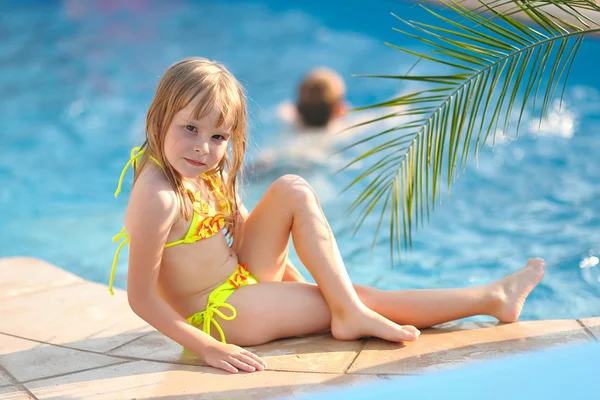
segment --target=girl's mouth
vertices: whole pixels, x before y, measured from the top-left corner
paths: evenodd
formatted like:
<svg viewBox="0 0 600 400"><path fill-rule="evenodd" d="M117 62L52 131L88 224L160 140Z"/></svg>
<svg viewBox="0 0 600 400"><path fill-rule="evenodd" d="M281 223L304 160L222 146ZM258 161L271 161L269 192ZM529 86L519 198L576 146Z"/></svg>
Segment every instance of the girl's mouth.
<svg viewBox="0 0 600 400"><path fill-rule="evenodd" d="M192 165L198 167L202 167L206 165L207 164L203 163L202 162L187 158L184 157L185 160Z"/></svg>

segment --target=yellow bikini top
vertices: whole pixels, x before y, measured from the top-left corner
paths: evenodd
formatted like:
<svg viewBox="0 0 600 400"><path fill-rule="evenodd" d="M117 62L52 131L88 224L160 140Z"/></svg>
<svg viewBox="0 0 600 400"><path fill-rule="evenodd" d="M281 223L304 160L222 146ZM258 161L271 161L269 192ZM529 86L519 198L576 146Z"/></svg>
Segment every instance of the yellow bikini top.
<svg viewBox="0 0 600 400"><path fill-rule="evenodd" d="M225 226L225 218L231 215L231 207L229 202L226 197L222 192L220 179L211 178L207 173L201 176L208 181L211 187L220 198L217 204L217 210L214 210L212 206L201 198L199 191L194 191L194 188L189 184L184 182L185 187L192 202L193 213L189 229L183 238L166 244L165 248L185 243L193 243L200 240L208 238L223 230ZM119 254L125 244L129 243L129 237L124 228L113 239L113 243L122 240L118 247L113 260L109 284L109 291L113 295L113 283ZM124 177L129 167L137 168L138 159L144 154L145 150L138 147L132 149L130 159L123 169L119 181L117 189L115 193L115 198L119 195ZM156 163L162 169L161 163L154 157L150 155L150 159Z"/></svg>

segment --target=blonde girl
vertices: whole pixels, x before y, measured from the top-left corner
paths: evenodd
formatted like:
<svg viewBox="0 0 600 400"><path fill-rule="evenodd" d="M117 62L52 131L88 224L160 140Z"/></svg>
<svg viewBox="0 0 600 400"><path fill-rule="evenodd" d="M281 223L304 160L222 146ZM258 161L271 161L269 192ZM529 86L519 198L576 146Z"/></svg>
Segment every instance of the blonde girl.
<svg viewBox="0 0 600 400"><path fill-rule="evenodd" d="M264 370L266 362L239 346L253 346L281 338L329 330L338 340L351 340L363 337L376 337L395 342L417 340L421 328L477 314L491 315L504 322L516 321L527 296L542 278L545 265L542 259L531 259L523 269L489 285L459 289L385 291L351 284L334 237L313 190L301 177L290 175L282 176L272 184L252 212L248 213L237 194L238 178L247 144L245 98L241 85L223 65L201 58L188 58L171 65L160 80L146 119L146 140L140 148L134 149L121 177L117 194L128 166L134 167L134 182L126 213L124 230L115 238L130 246L127 291L129 303L134 312L162 333L203 357L207 364L231 372ZM316 281L316 285L307 283L287 259L290 234L300 259ZM111 291L117 257L117 250L110 282Z"/></svg>

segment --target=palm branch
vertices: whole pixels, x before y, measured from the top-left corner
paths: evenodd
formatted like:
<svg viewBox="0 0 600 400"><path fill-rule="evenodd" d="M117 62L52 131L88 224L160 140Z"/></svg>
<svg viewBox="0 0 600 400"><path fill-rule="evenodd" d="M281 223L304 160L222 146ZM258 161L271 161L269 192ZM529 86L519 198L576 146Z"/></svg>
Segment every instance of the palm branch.
<svg viewBox="0 0 600 400"><path fill-rule="evenodd" d="M387 212L389 220L390 256L393 264L395 253L412 246L412 232L427 221L441 195L444 174L449 192L452 182L465 167L470 152L477 158L491 133L493 141L499 124L507 131L515 108L518 114L515 139L518 135L526 105L531 104L534 113L541 100L540 122L545 116L559 84L563 82L561 101L572 64L585 35L600 32L600 25L587 15L586 11L600 12L600 7L592 0L556 1L512 0L491 0L473 9L468 9L458 0L443 3L454 18L448 17L421 4L440 24L433 25L395 17L412 31L395 30L424 44L430 51L421 53L387 43L390 47L436 64L452 71L437 75L408 75L397 76L383 75L359 75L371 77L426 84L428 89L416 91L381 103L355 109L355 111L403 106L403 110L355 126L364 125L391 118L411 116L413 121L367 137L346 147L342 151L376 140L386 140L351 161L344 169L359 162L374 161L346 187L344 191L363 181L370 181L348 210L360 213L353 228L356 234L368 216L381 209L373 241L374 247ZM521 21L522 17L529 18L530 26Z"/></svg>

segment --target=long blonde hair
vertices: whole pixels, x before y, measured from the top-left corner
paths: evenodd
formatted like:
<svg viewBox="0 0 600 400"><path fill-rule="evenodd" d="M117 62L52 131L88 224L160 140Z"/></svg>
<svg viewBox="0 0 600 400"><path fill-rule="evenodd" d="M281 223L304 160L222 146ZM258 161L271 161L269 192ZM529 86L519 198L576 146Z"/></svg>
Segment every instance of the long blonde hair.
<svg viewBox="0 0 600 400"><path fill-rule="evenodd" d="M161 78L146 118L146 139L142 147L145 151L135 172L134 183L144 166L152 155L159 160L166 176L176 193L179 201L182 215L187 219L191 219L191 213L185 202L187 195L181 176L168 162L164 153L164 145L166 133L176 113L183 109L202 93L202 100L198 102L193 112L193 117L198 120L208 115L215 106L221 111L217 126L225 125L232 128L230 147L216 169L207 173L212 177L218 177L224 184L223 193L231 206L231 216L228 220L227 228L231 236L235 236L237 216L239 209L237 198L237 180L240 174L247 143L247 113L245 96L242 86L223 65L200 57L194 57L181 60L170 66ZM224 171L228 176L227 180L224 179ZM230 161L228 152L232 156Z"/></svg>

